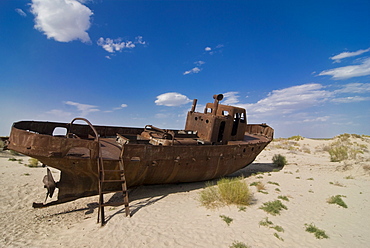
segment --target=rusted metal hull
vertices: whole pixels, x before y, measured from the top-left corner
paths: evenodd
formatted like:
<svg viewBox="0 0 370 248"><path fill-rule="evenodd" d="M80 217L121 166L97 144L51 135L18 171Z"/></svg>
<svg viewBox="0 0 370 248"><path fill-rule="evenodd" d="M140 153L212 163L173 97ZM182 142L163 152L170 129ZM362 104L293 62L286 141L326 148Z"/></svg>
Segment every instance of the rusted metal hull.
<svg viewBox="0 0 370 248"><path fill-rule="evenodd" d="M143 144L139 142L120 145L117 143L116 134L131 136L139 135L144 130L140 128L95 126L97 133L99 133L102 146L102 155L106 169L119 169L119 156L122 148L127 184L130 187L139 185L190 182L208 180L221 177L232 173L252 163L258 154L266 147L273 137L273 129L265 124L257 125L248 123L243 141L230 141L224 145L200 145L166 146ZM14 124L10 135L8 148L37 159L46 165L57 169L61 171L60 181L56 183L59 189L57 201L50 203L50 205L56 204L98 194L98 175L97 154L99 143L90 137L94 135L87 125L74 125L74 132L78 138L72 138L64 136L52 135L56 127L68 128L68 123L22 121ZM111 189L116 191L120 188L120 184L112 184Z"/></svg>

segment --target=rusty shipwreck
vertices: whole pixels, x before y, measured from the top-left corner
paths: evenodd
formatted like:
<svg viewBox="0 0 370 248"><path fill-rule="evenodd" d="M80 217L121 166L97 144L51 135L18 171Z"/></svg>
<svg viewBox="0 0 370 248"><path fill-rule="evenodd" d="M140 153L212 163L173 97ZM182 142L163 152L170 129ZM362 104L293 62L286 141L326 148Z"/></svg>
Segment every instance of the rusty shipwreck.
<svg viewBox="0 0 370 248"><path fill-rule="evenodd" d="M200 181L218 178L232 173L252 163L256 157L269 143L273 138L273 129L265 124L247 124L246 111L242 108L219 104L224 95L220 94L214 96L214 102L206 104L204 112L195 112L197 102L195 98L191 109L188 113L184 130L167 130L148 125L142 128L103 126L92 125L88 120L81 118L76 118L69 123L44 122L36 121L21 121L13 124L9 140L8 148L37 159L46 165L57 169L61 171L60 180L54 184L58 189L57 200L44 204L34 204L34 207L43 207L66 202L84 197L122 190L122 175L124 174L124 184L128 187L150 184L159 184ZM64 129L64 135L55 134L56 129ZM84 124L76 124L75 121L84 121ZM107 183L103 186L104 179Z"/></svg>

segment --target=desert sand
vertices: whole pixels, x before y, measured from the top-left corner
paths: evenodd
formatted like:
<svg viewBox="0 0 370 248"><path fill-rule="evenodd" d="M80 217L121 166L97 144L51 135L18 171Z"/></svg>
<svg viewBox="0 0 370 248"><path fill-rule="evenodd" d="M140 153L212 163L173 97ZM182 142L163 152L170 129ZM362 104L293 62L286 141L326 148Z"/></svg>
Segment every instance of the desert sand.
<svg viewBox="0 0 370 248"><path fill-rule="evenodd" d="M13 156L7 152L0 152L0 189L1 229L0 247L230 247L233 243L240 242L251 247L370 247L370 156L369 151L370 137L357 138L351 137L352 141L362 145L363 152L353 158L338 162L330 162L330 154L324 149L335 140L323 140L305 139L297 141L277 140L271 143L257 158L253 164L233 174L232 176L243 176L247 184L261 181L266 188L261 193L253 186L249 186L253 194L251 205L244 209L233 205L221 207L217 209L207 209L199 203L199 193L205 188L205 182L167 185L141 186L129 192L132 217L125 217L124 206L106 208L107 224L103 227L96 223L97 217L97 196L85 198L60 205L39 209L32 209L32 202L43 202L46 194L42 181L46 168L32 168L25 166L29 158L25 156ZM278 215L274 216L259 208L266 202L277 200L279 196L286 196L289 201L282 201L287 208ZM312 224L325 231L329 238L320 240L305 230L305 224ZM286 157L288 164L282 168L276 168L272 161L273 154L280 154ZM340 194L349 208L327 203L328 198ZM285 231L281 232L259 224L267 218L275 225L281 226ZM228 225L219 215L228 216L234 220ZM54 177L58 179L58 170L51 168ZM22 161L9 161L9 158L22 159ZM47 201L55 200L55 196Z"/></svg>

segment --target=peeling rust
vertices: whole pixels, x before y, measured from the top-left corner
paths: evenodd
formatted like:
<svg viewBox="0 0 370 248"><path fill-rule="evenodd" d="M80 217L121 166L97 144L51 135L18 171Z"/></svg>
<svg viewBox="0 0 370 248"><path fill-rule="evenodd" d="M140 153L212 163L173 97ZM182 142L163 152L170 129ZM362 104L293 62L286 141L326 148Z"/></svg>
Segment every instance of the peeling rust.
<svg viewBox="0 0 370 248"><path fill-rule="evenodd" d="M46 204L35 203L33 207L44 207L98 194L98 167L97 162L100 155L103 159L106 169L118 170L121 150L127 183L129 187L140 185L151 184L190 182L208 180L221 177L232 173L252 163L256 157L272 140L274 130L266 124L247 124L246 109L220 104L223 94L214 95L214 103L207 103L203 113L195 112L197 100L195 98L191 109L188 113L184 130L175 130L163 129L148 125L143 128L115 127L111 126L94 126L85 119L77 118L70 123L45 122L37 121L21 121L13 124L10 136L7 142L8 148L37 159L42 163L61 171L60 180L56 184L59 190L57 200ZM75 120L85 120L89 125L75 124ZM120 184L112 184L111 190L119 190ZM55 133L57 129L66 131L63 135ZM113 180L118 175L112 175Z"/></svg>

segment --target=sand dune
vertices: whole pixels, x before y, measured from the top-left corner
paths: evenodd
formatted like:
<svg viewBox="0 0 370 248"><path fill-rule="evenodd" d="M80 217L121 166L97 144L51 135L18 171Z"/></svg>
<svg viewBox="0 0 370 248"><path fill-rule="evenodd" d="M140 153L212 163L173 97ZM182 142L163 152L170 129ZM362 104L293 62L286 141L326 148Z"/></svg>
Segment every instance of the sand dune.
<svg viewBox="0 0 370 248"><path fill-rule="evenodd" d="M106 208L107 224L103 227L96 223L98 196L80 199L76 201L41 209L32 209L32 202L43 202L47 191L43 188L42 179L46 172L46 167L31 168L24 165L29 159L24 156L13 156L5 152L0 152L0 184L1 234L0 247L194 247L229 247L235 242L241 242L251 247L368 247L370 242L370 204L370 169L369 138L359 138L351 137L352 146L359 145L364 152L357 154L355 159L350 159L340 162L330 162L330 157L325 147L335 141L305 139L297 141L287 140L274 141L259 155L253 164L233 174L233 176L243 176L248 184L260 181L266 186L264 193L251 186L253 193L253 203L243 211L237 206L227 206L212 210L207 209L198 202L199 193L205 186L205 182L168 185L142 186L130 191L130 207L134 215L130 218L125 217L124 206ZM279 196L287 196L290 201L282 201L287 208L279 215L273 216L260 209L263 203L276 200ZM312 224L323 230L330 238L317 240L313 234L305 231L305 224ZM271 161L274 154L281 154L287 158L288 164L283 168L276 168ZM349 208L344 208L334 204L328 204L326 199L335 195L340 195ZM283 233L259 224L265 218L284 229ZM234 220L228 226L219 216L226 215ZM23 160L22 164L16 161L9 161L10 157ZM58 171L51 168L54 177L58 179ZM113 200L117 195L112 194Z"/></svg>

